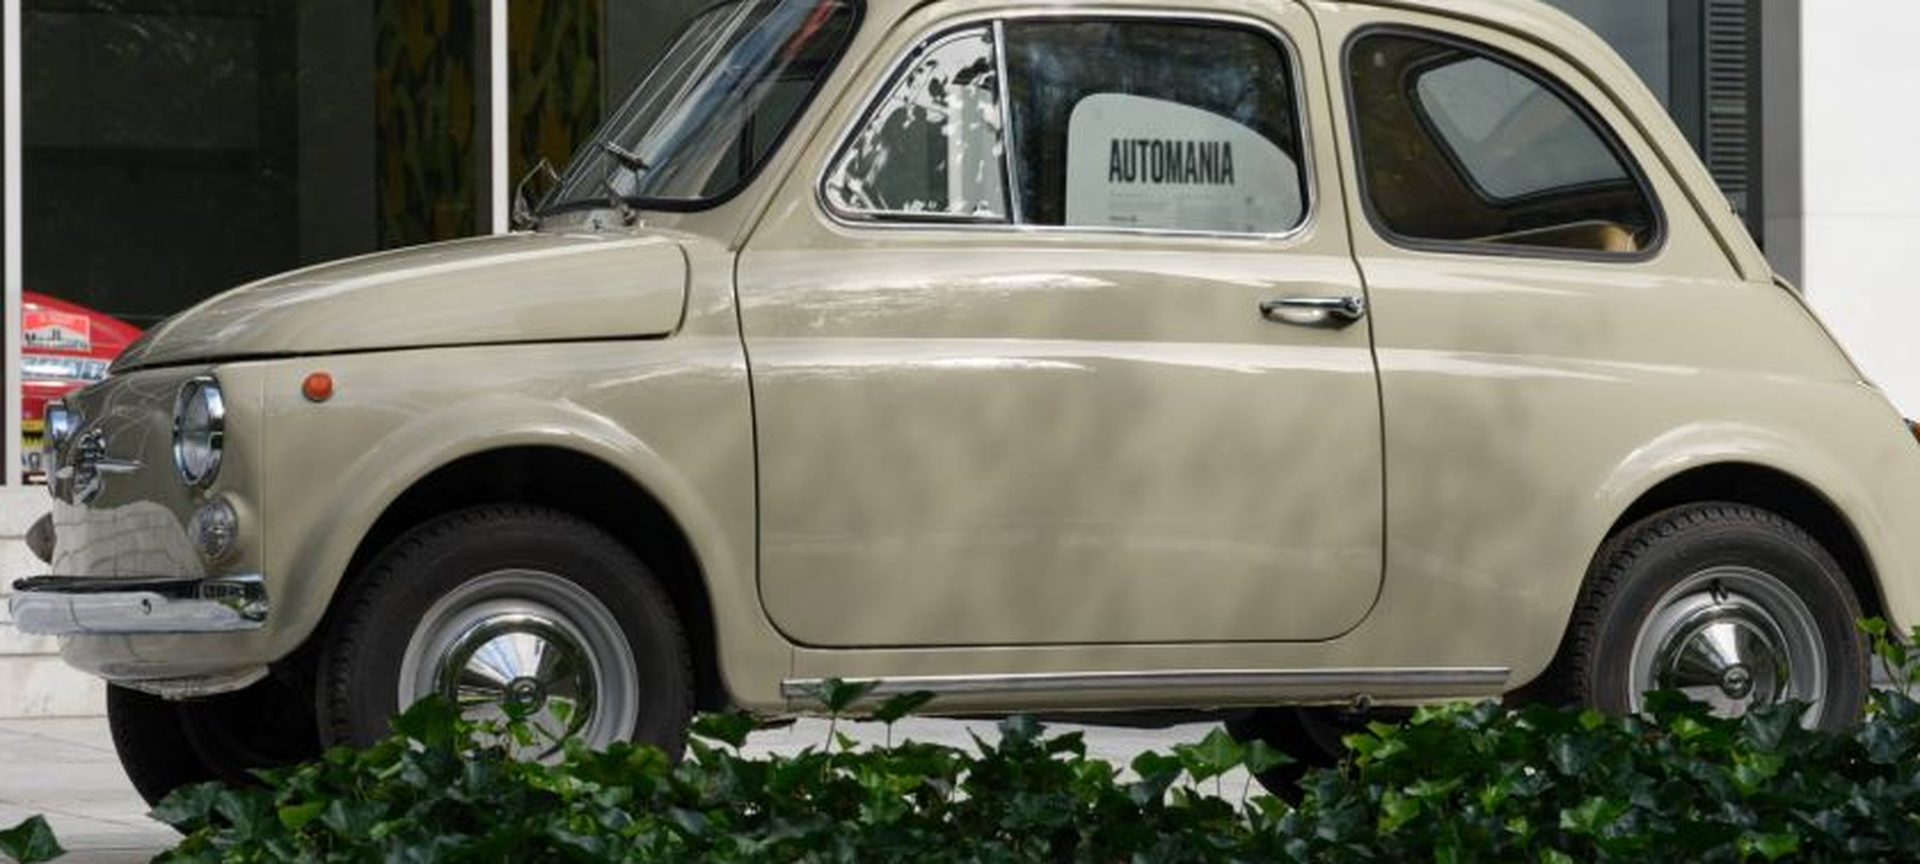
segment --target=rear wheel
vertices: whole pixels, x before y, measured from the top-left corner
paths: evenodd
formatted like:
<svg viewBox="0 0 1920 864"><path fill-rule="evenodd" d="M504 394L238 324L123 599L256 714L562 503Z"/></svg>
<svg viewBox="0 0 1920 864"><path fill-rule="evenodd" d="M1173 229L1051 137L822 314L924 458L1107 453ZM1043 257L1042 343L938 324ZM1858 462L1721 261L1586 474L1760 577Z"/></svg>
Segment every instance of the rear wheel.
<svg viewBox="0 0 1920 864"><path fill-rule="evenodd" d="M1808 702L1807 725L1827 729L1845 728L1860 718L1870 680L1868 647L1857 627L1861 609L1839 564L1813 537L1775 513L1744 505L1713 503L1674 508L1630 526L1608 543L1599 556L1548 685L1557 697L1619 715L1641 711L1649 690L1675 690L1711 706L1721 716L1739 716L1756 707L1788 701Z"/></svg>
<svg viewBox="0 0 1920 864"><path fill-rule="evenodd" d="M671 603L646 566L625 547L588 523L557 511L525 506L488 506L459 512L416 528L383 553L357 584L333 627L320 665L319 706L324 735L328 741L364 745L387 735L389 718L418 699L437 694L453 702L469 720L521 718L546 734L521 755L550 756L567 737L598 747L628 738L654 744L677 756L692 709L692 677L685 637Z"/></svg>

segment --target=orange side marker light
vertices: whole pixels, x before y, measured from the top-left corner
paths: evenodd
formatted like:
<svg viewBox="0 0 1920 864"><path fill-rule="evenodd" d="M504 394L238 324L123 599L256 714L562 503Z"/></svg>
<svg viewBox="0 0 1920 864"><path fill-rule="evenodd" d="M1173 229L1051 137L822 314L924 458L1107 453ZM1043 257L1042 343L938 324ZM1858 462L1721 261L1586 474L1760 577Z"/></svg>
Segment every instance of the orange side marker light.
<svg viewBox="0 0 1920 864"><path fill-rule="evenodd" d="M322 403L328 401L334 394L334 382L331 376L325 372L315 372L308 375L302 383L302 394L309 401L315 403Z"/></svg>

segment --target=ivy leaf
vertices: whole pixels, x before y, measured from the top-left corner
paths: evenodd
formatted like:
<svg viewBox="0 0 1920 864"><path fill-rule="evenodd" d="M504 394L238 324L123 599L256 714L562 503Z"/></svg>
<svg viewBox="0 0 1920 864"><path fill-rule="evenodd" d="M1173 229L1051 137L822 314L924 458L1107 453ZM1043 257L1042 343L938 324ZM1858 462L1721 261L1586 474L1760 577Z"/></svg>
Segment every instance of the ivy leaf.
<svg viewBox="0 0 1920 864"><path fill-rule="evenodd" d="M20 864L37 864L57 858L67 853L57 841L51 828L42 816L34 815L12 828L0 832L0 853L12 858Z"/></svg>
<svg viewBox="0 0 1920 864"><path fill-rule="evenodd" d="M849 681L837 678L828 678L805 689L806 693L821 704L830 712L836 715L843 714L851 707L873 692L881 684L879 680Z"/></svg>
<svg viewBox="0 0 1920 864"><path fill-rule="evenodd" d="M1418 816L1424 807L1419 799L1406 796L1394 790L1387 790L1383 795L1380 802L1381 814L1379 820L1379 830L1383 833L1392 833Z"/></svg>
<svg viewBox="0 0 1920 864"><path fill-rule="evenodd" d="M691 732L699 737L725 744L737 750L745 744L749 736L759 725L758 719L745 712L733 711L700 716L690 725Z"/></svg>
<svg viewBox="0 0 1920 864"><path fill-rule="evenodd" d="M282 806L278 808L278 820L287 830L298 832L320 815L325 808L325 802L315 801L302 804Z"/></svg>
<svg viewBox="0 0 1920 864"><path fill-rule="evenodd" d="M1296 763L1295 758L1260 739L1253 739L1245 745L1243 764L1248 771L1256 775L1281 767Z"/></svg>
<svg viewBox="0 0 1920 864"><path fill-rule="evenodd" d="M1044 726L1035 718L1029 715L1014 715L1001 720L998 725L1001 735L1000 750L1028 748L1044 734Z"/></svg>
<svg viewBox="0 0 1920 864"><path fill-rule="evenodd" d="M1759 855L1769 861L1776 861L1799 852L1801 847L1800 837L1792 833L1774 833L1772 834L1756 834L1744 836L1739 840L1739 846L1743 855Z"/></svg>
<svg viewBox="0 0 1920 864"><path fill-rule="evenodd" d="M1616 819L1625 808L1623 804L1601 797L1590 797L1574 807L1562 810L1560 818L1560 828L1578 835L1595 836Z"/></svg>
<svg viewBox="0 0 1920 864"><path fill-rule="evenodd" d="M183 833L190 833L209 823L215 800L223 788L218 782L208 782L177 788L158 803L150 813L151 817L170 826Z"/></svg>
<svg viewBox="0 0 1920 864"><path fill-rule="evenodd" d="M397 734L431 749L446 749L460 732L460 715L456 707L437 693L417 701L391 722L392 728Z"/></svg>
<svg viewBox="0 0 1920 864"><path fill-rule="evenodd" d="M1231 735L1221 728L1214 728L1197 744L1176 746L1172 749L1182 765L1195 781L1205 781L1241 766L1245 758L1244 749Z"/></svg>
<svg viewBox="0 0 1920 864"><path fill-rule="evenodd" d="M1128 797L1137 806L1146 807L1164 800L1166 792L1179 777L1184 769L1179 758L1151 751L1139 755L1129 765L1140 778L1137 782L1130 784L1127 790Z"/></svg>
<svg viewBox="0 0 1920 864"><path fill-rule="evenodd" d="M890 725L913 714L936 698L933 692L923 690L897 694L884 701L873 713L873 719Z"/></svg>

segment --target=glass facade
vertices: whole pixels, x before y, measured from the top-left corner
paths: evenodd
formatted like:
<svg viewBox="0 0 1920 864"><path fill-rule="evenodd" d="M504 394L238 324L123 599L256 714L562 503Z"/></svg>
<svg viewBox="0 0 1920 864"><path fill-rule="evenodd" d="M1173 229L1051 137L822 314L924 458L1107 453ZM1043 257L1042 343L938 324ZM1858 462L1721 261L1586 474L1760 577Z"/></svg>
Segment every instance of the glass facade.
<svg viewBox="0 0 1920 864"><path fill-rule="evenodd" d="M319 260L466 234L479 230L488 150L480 109L484 103L484 35L476 2L387 0L372 3L372 17L342 15L336 6L285 0L26 0L24 26L25 286L145 326L233 285Z"/></svg>
<svg viewBox="0 0 1920 864"><path fill-rule="evenodd" d="M358 6L290 0L16 0L21 3L24 289L144 328L229 287L314 262L485 231L490 217L487 0L371 0ZM30 398L22 428L6 434L32 440L36 399ZM50 317L31 306L9 315ZM23 339L28 352L39 350L31 332ZM84 337L66 347L85 351Z"/></svg>
<svg viewBox="0 0 1920 864"><path fill-rule="evenodd" d="M397 246L486 232L494 222L493 201L542 159L562 166L707 0L368 0L355 4L287 0L5 0L20 4L24 178L22 287L145 327L236 284L310 263ZM1548 0L1593 27L1622 53L1673 112L1738 208L1757 226L1766 202L1761 173L1760 0ZM508 94L504 183L493 175L490 35L504 25Z"/></svg>

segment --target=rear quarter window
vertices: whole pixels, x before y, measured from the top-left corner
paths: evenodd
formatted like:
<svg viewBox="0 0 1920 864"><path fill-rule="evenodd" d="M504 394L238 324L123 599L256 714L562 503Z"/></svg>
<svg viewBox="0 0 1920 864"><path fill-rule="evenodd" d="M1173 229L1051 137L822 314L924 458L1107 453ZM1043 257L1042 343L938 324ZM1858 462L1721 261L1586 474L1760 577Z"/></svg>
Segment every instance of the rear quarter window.
<svg viewBox="0 0 1920 864"><path fill-rule="evenodd" d="M1402 243L1437 244L1464 251L1501 249L1586 256L1638 257L1657 245L1661 227L1654 201L1622 144L1597 119L1591 109L1542 70L1491 49L1447 37L1400 31L1364 33L1350 44L1347 64L1358 156L1368 211L1378 227Z"/></svg>

